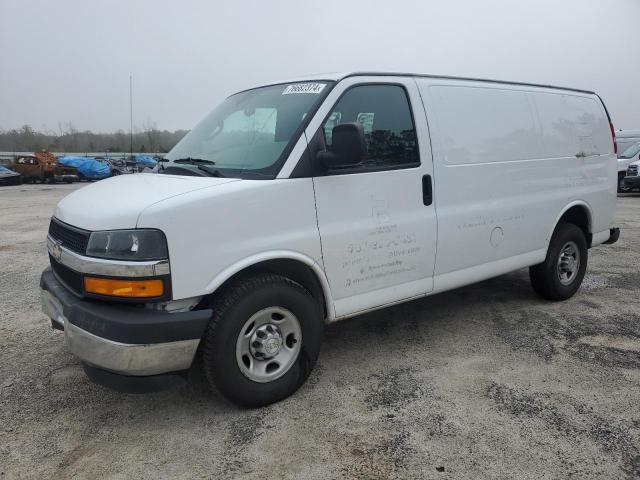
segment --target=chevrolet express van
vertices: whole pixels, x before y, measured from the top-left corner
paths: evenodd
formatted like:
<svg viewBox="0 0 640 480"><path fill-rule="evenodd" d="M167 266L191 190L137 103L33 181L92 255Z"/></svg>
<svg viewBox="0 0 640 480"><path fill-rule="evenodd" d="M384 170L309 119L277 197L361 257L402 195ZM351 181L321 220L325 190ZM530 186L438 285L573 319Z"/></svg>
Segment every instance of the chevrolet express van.
<svg viewBox="0 0 640 480"><path fill-rule="evenodd" d="M249 89L228 97L175 146L155 173L119 176L82 188L64 198L54 210L47 240L50 266L41 276L42 307L93 381L118 389L138 391L161 388L183 376L197 358L212 386L233 402L245 406L266 405L291 395L308 377L318 357L324 324L529 267L533 290L547 300L564 300L575 294L585 276L589 247L617 240L620 231L613 226L617 171L612 127L605 106L594 92L526 84L408 74L352 73L308 78Z"/></svg>

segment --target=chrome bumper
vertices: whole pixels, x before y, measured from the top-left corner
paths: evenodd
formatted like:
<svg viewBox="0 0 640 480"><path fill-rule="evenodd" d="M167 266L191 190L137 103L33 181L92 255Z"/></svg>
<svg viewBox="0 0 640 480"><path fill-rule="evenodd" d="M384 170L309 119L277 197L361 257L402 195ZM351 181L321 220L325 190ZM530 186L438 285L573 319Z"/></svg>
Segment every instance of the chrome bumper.
<svg viewBox="0 0 640 480"><path fill-rule="evenodd" d="M199 339L189 339L163 343L141 344L128 344L106 339L91 333L73 324L65 317L62 303L47 290L41 289L41 302L44 313L51 318L58 328L64 329L65 342L69 350L87 364L119 374L131 376L147 376L189 369L199 344Z"/></svg>

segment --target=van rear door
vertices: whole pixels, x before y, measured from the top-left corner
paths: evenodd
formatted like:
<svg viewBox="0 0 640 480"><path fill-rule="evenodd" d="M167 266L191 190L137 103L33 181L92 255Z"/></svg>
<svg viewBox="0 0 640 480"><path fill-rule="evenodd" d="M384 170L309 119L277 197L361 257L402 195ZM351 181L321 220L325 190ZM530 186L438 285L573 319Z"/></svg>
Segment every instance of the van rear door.
<svg viewBox="0 0 640 480"><path fill-rule="evenodd" d="M327 145L331 145L332 128L341 123L358 122L363 125L367 147L365 159L356 166L314 177L315 195L319 230L322 244L324 265L335 303L336 316L340 317L426 293L432 290L437 228L432 191L433 174L431 153L425 113L413 78L387 77L352 77L344 80L335 87L318 113L322 123L312 122L307 131L307 138L322 136Z"/></svg>

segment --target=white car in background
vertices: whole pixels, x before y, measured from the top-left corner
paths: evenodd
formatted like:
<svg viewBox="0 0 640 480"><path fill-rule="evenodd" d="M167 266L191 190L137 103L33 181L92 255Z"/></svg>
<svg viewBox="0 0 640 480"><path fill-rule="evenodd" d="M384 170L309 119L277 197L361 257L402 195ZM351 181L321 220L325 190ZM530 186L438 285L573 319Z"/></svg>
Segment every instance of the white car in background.
<svg viewBox="0 0 640 480"><path fill-rule="evenodd" d="M640 159L630 163L627 169L626 174L624 178L623 191L628 192L640 189Z"/></svg>
<svg viewBox="0 0 640 480"><path fill-rule="evenodd" d="M615 133L618 157L622 153L632 145L640 141L640 130L616 130Z"/></svg>
<svg viewBox="0 0 640 480"><path fill-rule="evenodd" d="M625 190L625 177L628 176L628 167L635 161L640 159L640 141L632 144L621 153L618 156L618 192L621 192Z"/></svg>

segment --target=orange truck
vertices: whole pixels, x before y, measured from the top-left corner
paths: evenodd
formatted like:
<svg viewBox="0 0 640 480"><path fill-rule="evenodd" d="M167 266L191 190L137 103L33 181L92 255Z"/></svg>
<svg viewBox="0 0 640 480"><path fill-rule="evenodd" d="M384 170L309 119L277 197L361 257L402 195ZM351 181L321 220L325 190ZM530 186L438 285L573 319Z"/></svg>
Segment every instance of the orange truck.
<svg viewBox="0 0 640 480"><path fill-rule="evenodd" d="M32 155L22 155L17 157L12 167L13 170L21 174L24 182L26 183L30 182L34 183L38 181L42 183L64 182L69 183L80 180L76 168L65 166L59 164L56 157L48 151L37 152Z"/></svg>

